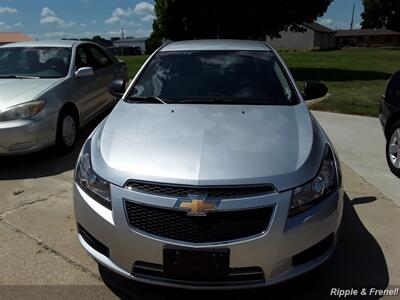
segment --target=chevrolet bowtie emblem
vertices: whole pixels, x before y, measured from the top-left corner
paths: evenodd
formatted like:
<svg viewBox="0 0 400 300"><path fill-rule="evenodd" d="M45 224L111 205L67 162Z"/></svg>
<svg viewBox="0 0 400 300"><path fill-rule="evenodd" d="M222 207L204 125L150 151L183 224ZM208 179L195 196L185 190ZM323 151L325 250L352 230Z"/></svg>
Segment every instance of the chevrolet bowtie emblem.
<svg viewBox="0 0 400 300"><path fill-rule="evenodd" d="M199 216L204 216L208 213L207 212L216 210L219 204L219 201L216 201L206 200L206 197L200 196L195 196L189 195L188 198L180 199L178 199L176 207L183 210L186 210L188 215Z"/></svg>

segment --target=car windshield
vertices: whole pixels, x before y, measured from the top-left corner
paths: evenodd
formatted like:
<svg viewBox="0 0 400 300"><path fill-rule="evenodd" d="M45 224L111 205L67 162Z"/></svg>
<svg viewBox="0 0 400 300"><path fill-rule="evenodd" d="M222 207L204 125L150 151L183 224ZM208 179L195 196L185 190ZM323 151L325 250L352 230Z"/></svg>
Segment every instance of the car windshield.
<svg viewBox="0 0 400 300"><path fill-rule="evenodd" d="M298 103L293 88L289 82L285 71L272 52L266 51L167 51L157 53L151 60L135 84L127 99L156 97L166 102L191 103L237 104L272 105L293 105Z"/></svg>
<svg viewBox="0 0 400 300"><path fill-rule="evenodd" d="M55 47L4 47L0 49L0 78L57 78L64 77L67 75L69 67L71 52L71 48Z"/></svg>

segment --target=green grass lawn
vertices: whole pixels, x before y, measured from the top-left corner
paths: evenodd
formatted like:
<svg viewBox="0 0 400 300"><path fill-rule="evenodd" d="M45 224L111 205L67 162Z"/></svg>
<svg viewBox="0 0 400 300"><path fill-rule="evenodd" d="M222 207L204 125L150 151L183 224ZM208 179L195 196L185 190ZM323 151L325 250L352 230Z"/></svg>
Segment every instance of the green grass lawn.
<svg viewBox="0 0 400 300"><path fill-rule="evenodd" d="M300 88L302 88L304 80L318 80L323 82L328 86L330 95L325 101L312 105L313 109L360 115L378 116L378 104L381 96L384 92L387 80L393 72L400 70L400 49L344 49L346 50L313 52L283 52L281 54L291 70Z"/></svg>
<svg viewBox="0 0 400 300"><path fill-rule="evenodd" d="M305 80L316 80L324 82L329 88L329 96L326 100L312 105L312 109L343 113L373 116L377 116L379 99L384 92L387 80L393 72L400 70L400 49L345 49L345 50L313 52L282 52L281 54L301 89ZM129 74L131 77L136 73L147 57L146 56L121 57L128 64Z"/></svg>
<svg viewBox="0 0 400 300"><path fill-rule="evenodd" d="M138 56L123 56L117 57L122 60L127 64L129 77L132 78L133 78L135 74L139 71L140 68L147 59L148 57L148 55L142 55Z"/></svg>

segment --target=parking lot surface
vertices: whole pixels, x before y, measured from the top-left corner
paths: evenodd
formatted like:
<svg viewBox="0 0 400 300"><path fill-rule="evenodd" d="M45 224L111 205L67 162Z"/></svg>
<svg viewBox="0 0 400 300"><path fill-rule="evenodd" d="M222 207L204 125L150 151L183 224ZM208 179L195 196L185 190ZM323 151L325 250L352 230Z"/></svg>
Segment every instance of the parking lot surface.
<svg viewBox="0 0 400 300"><path fill-rule="evenodd" d="M72 153L62 156L55 153L50 149L40 153L27 156L0 158L0 286L0 298L23 298L52 299L55 295L59 298L106 299L117 297L104 286L95 263L83 250L77 241L72 201L73 170L81 145L96 124L95 123L84 130L79 144ZM389 286L400 285L400 237L397 232L400 227L400 209L390 197L380 189L369 183L366 175L359 176L355 171L357 164L352 162L351 152L346 151L346 130L341 138L338 133L332 138L343 161L344 184L346 195L341 234L336 252L327 263L315 271L286 283L272 287L247 291L223 292L195 292L179 291L133 284L126 286L135 299L163 299L192 298L196 299L228 297L232 299L242 299L246 297L257 299L275 298L318 299L328 298L331 287L370 287L385 288ZM317 117L329 134L338 131L317 112ZM359 170L366 169L360 166Z"/></svg>

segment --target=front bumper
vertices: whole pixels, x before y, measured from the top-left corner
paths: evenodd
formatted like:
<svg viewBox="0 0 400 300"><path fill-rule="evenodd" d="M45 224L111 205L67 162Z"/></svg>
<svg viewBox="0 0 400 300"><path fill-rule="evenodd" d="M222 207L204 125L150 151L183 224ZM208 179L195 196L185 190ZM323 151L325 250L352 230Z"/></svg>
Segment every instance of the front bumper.
<svg viewBox="0 0 400 300"><path fill-rule="evenodd" d="M34 152L52 145L55 143L57 120L56 114L47 117L45 114L39 114L42 115L34 118L3 122L0 122L0 155L9 155L24 154Z"/></svg>
<svg viewBox="0 0 400 300"><path fill-rule="evenodd" d="M384 128L386 124L387 120L387 118L384 112L386 111L385 107L384 106L386 105L382 99L379 106L379 118L382 128Z"/></svg>
<svg viewBox="0 0 400 300"><path fill-rule="evenodd" d="M175 199L155 197L112 186L113 210L111 211L96 202L75 185L74 191L75 214L77 223L97 241L108 249L107 253L101 254L82 234L78 235L80 243L96 261L112 271L127 278L141 282L165 286L184 288L201 289L246 288L270 285L295 277L316 267L328 259L333 252L336 242L336 235L341 220L343 205L343 189L338 190L321 203L311 209L288 220L287 214L291 197L291 191L244 199L228 200L223 200L219 208L226 209L274 205L274 210L269 227L263 234L231 242L214 244L194 244L169 240L146 235L131 228L127 220L123 199L133 199L140 202L153 205L162 203L166 207L174 207ZM205 283L181 281L149 276L140 276L132 272L135 262L144 262L163 266L163 249L166 244L195 248L230 248L230 268L235 269L256 267L262 270L263 280L228 283ZM301 262L293 264L293 257L313 247L331 236L333 241L324 251Z"/></svg>
<svg viewBox="0 0 400 300"><path fill-rule="evenodd" d="M386 138L387 132L390 128L387 128L388 121L389 117L390 119L391 111L386 102L384 97L382 97L381 101L380 99L379 110L379 120L380 122Z"/></svg>

